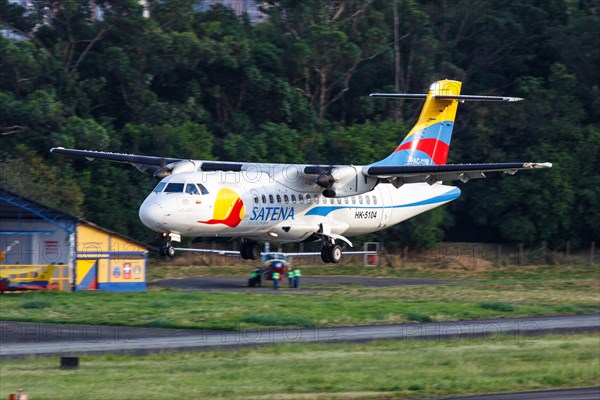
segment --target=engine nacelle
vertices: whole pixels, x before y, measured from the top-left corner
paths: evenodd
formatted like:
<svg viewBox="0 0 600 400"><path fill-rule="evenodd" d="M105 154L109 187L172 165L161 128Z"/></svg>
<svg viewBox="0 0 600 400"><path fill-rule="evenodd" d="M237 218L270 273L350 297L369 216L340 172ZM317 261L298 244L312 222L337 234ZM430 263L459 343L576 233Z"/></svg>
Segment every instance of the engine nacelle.
<svg viewBox="0 0 600 400"><path fill-rule="evenodd" d="M317 179L318 184L320 179L323 182L325 182L329 185L323 189L323 196L328 197L347 197L364 193L371 191L375 187L378 182L377 178L369 177L362 174L361 169L354 166L336 166L325 173L333 179L324 179L322 173Z"/></svg>
<svg viewBox="0 0 600 400"><path fill-rule="evenodd" d="M183 161L179 161L175 163L170 164L167 166L170 170L172 174L187 172L195 172L197 169L196 161L195 163L193 160L187 160Z"/></svg>

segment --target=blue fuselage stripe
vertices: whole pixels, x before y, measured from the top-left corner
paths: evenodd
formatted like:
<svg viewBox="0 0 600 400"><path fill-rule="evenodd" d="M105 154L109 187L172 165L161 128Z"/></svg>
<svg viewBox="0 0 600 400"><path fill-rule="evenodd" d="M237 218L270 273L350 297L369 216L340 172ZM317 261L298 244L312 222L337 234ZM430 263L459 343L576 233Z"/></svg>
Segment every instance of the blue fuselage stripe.
<svg viewBox="0 0 600 400"><path fill-rule="evenodd" d="M448 192L438 196L416 202L390 206L356 206L352 205L336 206L318 206L308 211L305 215L309 215L326 216L332 212L337 210L350 208L355 209L372 209L395 208L403 208L414 207L445 202L453 200L459 197L461 192L457 187Z"/></svg>

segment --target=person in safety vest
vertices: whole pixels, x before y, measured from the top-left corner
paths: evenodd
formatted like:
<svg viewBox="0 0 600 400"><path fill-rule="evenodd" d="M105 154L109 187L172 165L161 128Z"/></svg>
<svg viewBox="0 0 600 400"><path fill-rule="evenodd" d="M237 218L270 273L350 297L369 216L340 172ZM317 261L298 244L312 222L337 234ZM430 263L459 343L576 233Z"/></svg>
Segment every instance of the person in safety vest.
<svg viewBox="0 0 600 400"><path fill-rule="evenodd" d="M294 288L297 288L297 290L300 286L300 281L301 273L300 269L295 268L293 272L294 280Z"/></svg>
<svg viewBox="0 0 600 400"><path fill-rule="evenodd" d="M278 289L279 281L280 277L280 273L278 272L273 272L272 275L273 285L273 289L276 290Z"/></svg>
<svg viewBox="0 0 600 400"><path fill-rule="evenodd" d="M290 288L293 288L294 286L294 272L291 267L287 271L288 283Z"/></svg>
<svg viewBox="0 0 600 400"><path fill-rule="evenodd" d="M261 269L257 267L251 274L249 281L249 285L250 287L254 287L256 285L261 286L261 280L262 274Z"/></svg>
<svg viewBox="0 0 600 400"><path fill-rule="evenodd" d="M261 268L257 267L255 270L256 276L255 280L257 285L260 287L261 287L262 279L262 272Z"/></svg>

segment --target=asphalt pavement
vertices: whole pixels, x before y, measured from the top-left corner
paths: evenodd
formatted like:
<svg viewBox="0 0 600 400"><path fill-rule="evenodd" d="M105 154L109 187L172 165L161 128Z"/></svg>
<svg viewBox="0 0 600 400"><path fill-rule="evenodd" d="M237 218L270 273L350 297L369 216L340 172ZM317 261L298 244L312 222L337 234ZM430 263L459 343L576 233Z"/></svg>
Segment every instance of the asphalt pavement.
<svg viewBox="0 0 600 400"><path fill-rule="evenodd" d="M460 280L420 278L369 277L357 276L302 276L301 281L302 287L309 286L311 290L318 289L328 289L332 288L339 289L341 285L346 286L351 285L376 287L395 286L418 285L441 285L459 281ZM210 277L189 277L177 279L165 279L148 285L151 287L166 288L175 288L186 290L219 291L267 290L272 288L272 281L263 280L262 288L249 288L247 285L248 276L234 276ZM284 292L287 287L287 280L283 279L280 286Z"/></svg>
<svg viewBox="0 0 600 400"><path fill-rule="evenodd" d="M267 345L281 343L365 342L384 339L407 340L468 340L480 337L489 340L509 336L515 340L525 342L547 333L600 332L600 314L585 315L496 319L432 323L418 323L341 327L291 328L284 329L269 327L259 330L231 330L237 327L223 327L230 329L219 331L198 329L194 330L160 329L111 326L46 324L0 321L0 359L19 358L34 356L94 354L105 353L125 353L142 354L165 351L209 349Z"/></svg>
<svg viewBox="0 0 600 400"><path fill-rule="evenodd" d="M600 399L600 387L596 387L592 388L570 389L546 391L521 392L517 393L509 393L463 397L445 398L448 400L596 400Z"/></svg>

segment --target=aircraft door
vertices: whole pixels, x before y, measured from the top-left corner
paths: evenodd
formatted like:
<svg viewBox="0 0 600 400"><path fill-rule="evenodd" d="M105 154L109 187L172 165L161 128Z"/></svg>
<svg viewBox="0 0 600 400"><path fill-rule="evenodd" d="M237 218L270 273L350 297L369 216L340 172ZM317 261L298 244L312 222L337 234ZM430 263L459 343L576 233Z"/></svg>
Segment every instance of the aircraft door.
<svg viewBox="0 0 600 400"><path fill-rule="evenodd" d="M379 227L381 229L385 228L388 224L390 220L392 211L391 194L390 196L388 185L378 185L374 191L379 193L375 194L380 198L381 202L381 217Z"/></svg>

